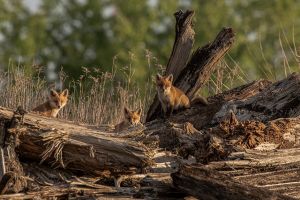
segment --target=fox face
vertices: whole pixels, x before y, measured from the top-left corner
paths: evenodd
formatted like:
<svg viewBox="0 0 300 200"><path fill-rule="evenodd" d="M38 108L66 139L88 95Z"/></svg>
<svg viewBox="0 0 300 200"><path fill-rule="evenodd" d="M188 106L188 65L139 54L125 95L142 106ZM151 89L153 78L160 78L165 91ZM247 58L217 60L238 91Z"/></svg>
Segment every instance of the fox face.
<svg viewBox="0 0 300 200"><path fill-rule="evenodd" d="M156 81L157 91L160 93L166 95L164 96L168 96L171 92L171 90L173 79L173 75L171 74L167 76L164 76L166 77L159 75L161 74L157 74L156 77Z"/></svg>
<svg viewBox="0 0 300 200"><path fill-rule="evenodd" d="M139 124L140 123L141 115L141 109L139 109L135 111L130 111L129 109L125 107L124 110L124 112L125 120L131 124L135 126Z"/></svg>
<svg viewBox="0 0 300 200"><path fill-rule="evenodd" d="M58 93L54 90L52 90L50 91L49 100L51 108L56 109L60 109L65 106L68 100L68 89L65 89L63 92L59 93Z"/></svg>

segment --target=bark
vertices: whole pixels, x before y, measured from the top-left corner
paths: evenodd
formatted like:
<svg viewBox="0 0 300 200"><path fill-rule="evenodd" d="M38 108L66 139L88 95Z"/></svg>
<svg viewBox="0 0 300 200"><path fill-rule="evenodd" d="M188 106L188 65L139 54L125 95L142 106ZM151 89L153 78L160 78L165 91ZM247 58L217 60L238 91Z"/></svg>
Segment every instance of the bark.
<svg viewBox="0 0 300 200"><path fill-rule="evenodd" d="M248 150L245 152L235 152L230 155L226 161L212 162L205 166L206 169L217 171L221 173L229 176L233 179L243 184L247 184L267 190L271 190L296 198L300 198L300 188L299 175L300 169L299 165L300 161L300 152L299 147L293 148L268 151L256 150Z"/></svg>
<svg viewBox="0 0 300 200"><path fill-rule="evenodd" d="M44 117L29 113L24 116L24 124L16 128L9 129L9 132L17 136L19 141L18 151L22 159L28 159L40 162L46 162L50 164L74 171L80 171L86 174L97 174L106 169L116 172L120 171L125 173L133 171L139 171L151 163L151 152L146 146L129 140L113 137L113 134L103 132L91 127L77 125L71 122L50 118ZM12 117L12 112L6 108L0 107L0 117L1 121L8 120Z"/></svg>
<svg viewBox="0 0 300 200"><path fill-rule="evenodd" d="M197 91L208 81L212 73L215 69L217 64L224 56L228 51L232 45L234 41L235 35L231 28L223 28L216 37L214 41L210 43L203 47L199 48L195 51L186 67L180 74L179 78L175 82L176 86L184 91L191 100Z"/></svg>
<svg viewBox="0 0 300 200"><path fill-rule="evenodd" d="M177 12L174 15L176 19L175 32L175 38L171 55L170 55L166 69L165 75L172 74L173 74L174 80L176 80L182 70L183 70L187 63L191 52L194 41L194 37L195 33L192 26L192 22L194 14L194 11L190 11L182 12L181 10ZM151 121L148 118L150 118L159 105L159 101L157 95L156 95L150 108L148 111L147 118L147 121Z"/></svg>
<svg viewBox="0 0 300 200"><path fill-rule="evenodd" d="M177 172L172 174L173 184L177 187L200 199L215 200L219 199L230 200L245 200L260 199L265 200L282 199L286 200L295 198L290 197L262 188L251 186L246 184L242 184L230 178L230 177L204 167L193 166L184 166Z"/></svg>
<svg viewBox="0 0 300 200"><path fill-rule="evenodd" d="M280 81L274 83L265 89L261 92L249 98L243 99L243 101L236 100L228 102L222 106L222 107L214 117L212 123L217 123L223 120L226 116L230 109L232 110L236 116L238 120L246 121L244 120L254 119L265 122L271 120L279 118L292 117L299 116L300 112L300 98L299 100L300 92L299 86L300 82L300 74L293 73L288 77Z"/></svg>
<svg viewBox="0 0 300 200"><path fill-rule="evenodd" d="M188 10L185 12L181 11L176 12L174 15L176 19L175 32L175 38L173 48L166 69L166 75L171 74L173 74L174 79L178 79L177 78L186 65L192 49L194 41L194 37L195 33L192 26L192 22L194 14L194 11Z"/></svg>

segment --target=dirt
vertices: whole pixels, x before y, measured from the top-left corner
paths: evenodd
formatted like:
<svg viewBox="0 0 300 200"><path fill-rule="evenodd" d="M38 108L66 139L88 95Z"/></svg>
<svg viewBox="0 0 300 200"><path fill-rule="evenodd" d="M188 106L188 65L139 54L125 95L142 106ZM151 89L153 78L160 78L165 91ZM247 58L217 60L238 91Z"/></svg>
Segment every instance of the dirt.
<svg viewBox="0 0 300 200"><path fill-rule="evenodd" d="M277 144L280 144L284 142L283 135L285 133L286 125L281 124L281 127L275 123L271 122L265 124L265 123L258 121L252 120L248 120L243 122L235 122L235 124L230 123L230 121L225 121L219 124L220 132L224 134L224 138L228 140L238 140L235 144L245 148L251 149L256 147L260 144L265 142Z"/></svg>

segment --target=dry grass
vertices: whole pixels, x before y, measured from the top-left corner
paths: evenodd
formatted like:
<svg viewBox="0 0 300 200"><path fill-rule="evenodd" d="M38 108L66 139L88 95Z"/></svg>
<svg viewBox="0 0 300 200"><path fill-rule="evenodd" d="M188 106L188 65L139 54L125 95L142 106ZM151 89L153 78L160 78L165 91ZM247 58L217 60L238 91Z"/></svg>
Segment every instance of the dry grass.
<svg viewBox="0 0 300 200"><path fill-rule="evenodd" d="M41 68L36 68L31 72L28 73L26 67L18 66L9 66L7 72L0 72L0 86L1 90L0 97L0 106L16 109L19 105L23 106L26 110L31 110L36 106L44 102L47 98L50 88L55 88L60 91L65 88L69 89L70 96L67 105L63 108L58 117L78 122L96 125L103 124L114 124L123 119L123 107L126 106L132 109L142 108L142 111L145 113L155 93L153 82L151 78L156 71L161 69L149 70L148 78L145 84L140 84L133 80L134 74L131 64L122 68L113 63L111 72L103 72L98 68L82 68L82 74L78 80L69 81L69 85L61 86L65 82L68 77L62 70L59 73L59 81L55 84L49 84L44 77L44 70ZM149 69L157 66L152 59L156 59L152 57L149 58Z"/></svg>
<svg viewBox="0 0 300 200"><path fill-rule="evenodd" d="M163 69L161 65L157 65L155 70L150 70L145 84L139 84L133 79L134 73L130 64L126 67L119 68L114 63L111 72L102 72L97 68L90 69L83 67L82 74L78 80L71 81L61 89L61 87L68 77L62 70L59 73L59 81L55 84L48 84L44 77L44 71L40 68L36 68L33 72L27 73L25 67L19 66L17 67L9 66L7 72L0 72L0 85L1 89L0 98L0 106L8 107L14 109L21 104L27 110L31 110L46 100L50 88L54 88L61 90L68 87L70 95L67 105L63 108L58 117L78 122L96 125L103 124L115 124L123 119L123 110L124 106L134 109L138 108L142 108L144 118L156 92L154 82L154 74L159 70L161 74ZM222 61L205 88L202 90L207 92L207 96L213 95L241 84L247 82L241 69L236 63L232 62L233 66L232 68L224 61ZM149 69L153 67L151 59L154 59L147 53Z"/></svg>
<svg viewBox="0 0 300 200"><path fill-rule="evenodd" d="M205 87L203 89L203 93L205 93L205 96L211 96L217 94L243 84L245 84L250 81L247 78L247 77L243 71L237 63L228 55L229 61L222 60L218 65L216 70L212 75L210 79L207 83Z"/></svg>
<svg viewBox="0 0 300 200"><path fill-rule="evenodd" d="M261 70L263 76L272 81L277 81L287 77L291 73L300 71L300 49L296 42L294 30L291 32L292 36L292 41L289 40L286 32L282 28L282 31L278 35L278 44L280 47L280 51L276 52L274 49L274 55L276 55L276 59L271 63L266 60L264 53L263 44L259 43L261 58L265 61L265 66ZM254 80L248 78L252 76L250 68L246 73L233 58L228 54L225 59L224 59L218 64L217 69L212 75L210 79L201 92L206 96L210 96L224 91L242 84L244 84ZM255 79L260 79L260 77L256 75Z"/></svg>
<svg viewBox="0 0 300 200"><path fill-rule="evenodd" d="M8 107L14 109L21 105L29 111L46 100L50 88L54 88L61 90L65 88L69 88L70 94L68 105L59 113L59 118L62 118L78 122L96 125L103 124L115 124L123 119L123 107L126 106L132 109L142 108L144 119L148 108L155 94L154 82L153 80L154 74L158 71L162 74L163 66L159 65L156 58L152 56L151 52L146 51L145 58L148 62L146 81L142 84L137 83L134 78L135 72L133 69L131 62L134 56L130 56L130 61L128 65L121 67L116 64L117 57L113 58L112 70L109 72L104 72L97 68L82 68L82 74L78 80L68 81L70 85L65 85L61 87L68 77L61 69L59 76L59 81L55 84L49 84L44 77L44 71L40 68L33 68L34 70L30 72L25 67L19 66L16 67L10 64L6 72L0 72L0 106ZM210 96L224 91L239 85L249 82L247 74L241 68L228 54L225 59L217 65L217 70L212 74L211 78L201 92L205 96ZM279 35L279 44L281 48L281 58L282 68L274 70L274 67L270 67L265 73L272 80L286 76L294 71L299 71L300 62L300 58L295 40L289 42L284 32ZM293 64L289 64L289 60L293 60Z"/></svg>

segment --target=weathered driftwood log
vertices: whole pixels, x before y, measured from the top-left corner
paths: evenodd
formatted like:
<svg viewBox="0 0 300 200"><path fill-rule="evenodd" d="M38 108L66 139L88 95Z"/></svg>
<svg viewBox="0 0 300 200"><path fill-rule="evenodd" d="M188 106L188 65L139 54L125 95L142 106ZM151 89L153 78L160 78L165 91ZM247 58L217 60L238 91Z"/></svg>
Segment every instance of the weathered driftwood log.
<svg viewBox="0 0 300 200"><path fill-rule="evenodd" d="M29 113L25 115L24 121L24 125L18 128L9 129L9 132L19 137L19 143L18 150L21 159L31 159L40 162L44 162L51 163L58 166L75 171L80 171L84 173L97 174L107 169L113 172L122 172L126 173L132 171L139 171L144 167L151 163L151 152L143 145L136 142L114 137L111 134L100 131L95 128L91 128L83 125L77 125L71 122L50 118L44 117ZM1 121L10 119L13 113L6 108L0 107L0 117Z"/></svg>
<svg viewBox="0 0 300 200"><path fill-rule="evenodd" d="M272 82L265 80L259 80L232 89L216 95L208 98L209 102L209 106L205 106L200 104L192 105L192 107L169 118L169 121L176 123L181 123L188 122L192 124L195 128L200 130L205 127L210 126L212 120L215 115L221 108L225 103L232 101L236 101L246 99L259 93L265 88L269 86Z"/></svg>
<svg viewBox="0 0 300 200"><path fill-rule="evenodd" d="M256 150L247 150L243 152L235 152L230 155L226 161L211 162L204 167L210 170L214 170L227 175L233 179L243 183L266 189L273 190L295 198L300 198L300 184L299 180L300 176L299 174L300 170L300 151L299 146L297 148L293 148L267 151ZM294 130L295 126L294 128L290 127L287 133L291 130ZM298 131L298 126L294 131ZM295 120L299 123L299 119ZM294 118L293 122L295 122Z"/></svg>
<svg viewBox="0 0 300 200"><path fill-rule="evenodd" d="M222 106L222 108L215 116L212 123L217 123L223 120L231 109L238 119L243 121L251 119L262 121L267 121L279 118L288 117L296 117L300 115L300 74L293 73L288 77L280 81L274 83L265 89L261 92L253 96L242 101L237 100L228 102Z"/></svg>
<svg viewBox="0 0 300 200"><path fill-rule="evenodd" d="M224 175L216 171L207 169L207 168L199 166L183 166L178 172L171 174L173 180L173 184L177 187L196 197L200 199L215 200L219 199L230 200L250 200L255 199L260 200L266 200L281 199L283 200L294 199L294 198L287 196L262 188L251 186L246 184L242 184L238 182L233 180L230 176Z"/></svg>
<svg viewBox="0 0 300 200"><path fill-rule="evenodd" d="M191 100L195 94L208 80L212 72L214 71L217 64L223 57L233 44L234 40L234 34L232 28L223 28L212 43L210 43L201 48L198 48L193 54L190 60L187 65L180 73L177 79L174 79L174 85L183 90ZM148 111L146 120L147 122L155 119L160 116L161 112L161 108L156 98L153 103L150 107Z"/></svg>
<svg viewBox="0 0 300 200"><path fill-rule="evenodd" d="M174 80L176 80L182 70L183 70L187 63L193 46L195 33L192 26L192 22L194 14L194 11L190 11L182 12L181 10L177 12L174 15L176 19L175 32L175 38L172 51L170 56L168 62L165 73L166 75L171 74L173 74L174 78ZM147 115L147 122L153 114L152 112L154 112L159 105L159 101L157 95L156 95L150 108Z"/></svg>

